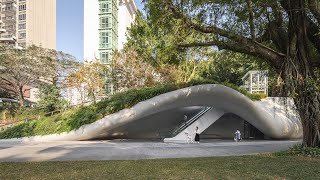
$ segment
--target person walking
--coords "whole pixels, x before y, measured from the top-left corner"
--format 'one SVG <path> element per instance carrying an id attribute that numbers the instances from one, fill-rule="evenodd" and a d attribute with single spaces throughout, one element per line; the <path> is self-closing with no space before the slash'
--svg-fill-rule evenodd
<path id="1" fill-rule="evenodd" d="M 198 143 L 200 142 L 200 135 L 198 125 L 195 130 L 195 142 Z"/>
<path id="2" fill-rule="evenodd" d="M 236 141 L 240 141 L 241 139 L 241 134 L 239 130 L 237 129 L 234 135 L 234 140 Z"/>

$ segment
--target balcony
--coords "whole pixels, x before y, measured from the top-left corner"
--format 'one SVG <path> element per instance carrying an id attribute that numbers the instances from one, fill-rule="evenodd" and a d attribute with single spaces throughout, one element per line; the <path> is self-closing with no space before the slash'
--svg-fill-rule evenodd
<path id="1" fill-rule="evenodd" d="M 2 28 L 0 28 L 0 35 L 2 33 L 6 33 L 6 30 Z"/>
<path id="2" fill-rule="evenodd" d="M 14 36 L 10 37 L 0 37 L 0 43 L 15 44 L 16 42 L 16 40 Z"/>

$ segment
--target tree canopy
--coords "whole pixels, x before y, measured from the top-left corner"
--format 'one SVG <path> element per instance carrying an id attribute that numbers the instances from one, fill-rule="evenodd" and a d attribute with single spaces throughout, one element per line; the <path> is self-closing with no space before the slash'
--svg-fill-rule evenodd
<path id="1" fill-rule="evenodd" d="M 298 111 L 303 124 L 304 132 L 304 145 L 309 146 L 320 146 L 320 107 L 319 78 L 320 56 L 320 4 L 319 0 L 210 0 L 206 1 L 198 0 L 145 0 L 147 12 L 146 13 L 153 23 L 159 25 L 159 29 L 167 29 L 171 33 L 175 33 L 175 40 L 176 46 L 181 48 L 198 47 L 215 47 L 245 54 L 258 58 L 267 63 L 279 75 L 283 95 L 293 97 Z"/>
<path id="2" fill-rule="evenodd" d="M 25 49 L 18 49 L 6 48 L 2 47 L 0 57 L 0 89 L 9 93 L 14 97 L 19 100 L 21 107 L 24 103 L 24 92 L 28 90 L 27 86 L 37 87 L 44 82 L 54 84 L 57 80 L 60 75 L 66 73 L 70 67 L 76 64 L 73 57 L 64 53 L 49 49 L 47 49 L 35 46 L 31 46 Z"/>
<path id="3" fill-rule="evenodd" d="M 145 62 L 161 69 L 165 69 L 170 70 L 166 73 L 172 76 L 171 80 L 175 79 L 176 82 L 188 82 L 191 80 L 196 80 L 209 78 L 221 82 L 229 82 L 240 85 L 241 83 L 241 77 L 249 70 L 256 69 L 267 68 L 266 63 L 262 63 L 251 56 L 233 52 L 231 51 L 220 51 L 216 48 L 206 47 L 192 47 L 187 49 L 177 46 L 178 43 L 184 40 L 190 41 L 192 40 L 197 40 L 196 37 L 188 36 L 188 30 L 180 30 L 180 28 L 175 28 L 175 23 L 180 24 L 179 20 L 172 19 L 170 23 L 161 21 L 154 22 L 151 15 L 146 16 L 139 12 L 138 12 L 134 22 L 128 30 L 128 41 L 126 44 L 125 49 L 122 53 L 127 54 L 128 59 L 132 58 L 135 59 L 137 58 L 131 55 L 134 50 L 139 58 L 139 64 Z M 112 61 L 117 61 L 117 58 Z"/>

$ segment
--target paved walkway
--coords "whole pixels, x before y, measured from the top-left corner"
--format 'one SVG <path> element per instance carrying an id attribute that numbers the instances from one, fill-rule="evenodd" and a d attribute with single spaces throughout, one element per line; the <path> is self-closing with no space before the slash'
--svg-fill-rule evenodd
<path id="1" fill-rule="evenodd" d="M 144 142 L 122 141 L 86 141 L 52 142 L 36 142 L 30 143 L 8 142 L 0 142 L 0 161 L 58 161 L 81 160 L 129 160 L 146 159 L 169 158 L 207 157 L 218 156 L 233 156 L 254 154 L 272 152 L 284 150 L 301 141 L 257 141 L 239 142 L 225 141 L 211 140 L 209 141 L 204 141 L 199 144 L 180 144 L 156 142 Z"/>

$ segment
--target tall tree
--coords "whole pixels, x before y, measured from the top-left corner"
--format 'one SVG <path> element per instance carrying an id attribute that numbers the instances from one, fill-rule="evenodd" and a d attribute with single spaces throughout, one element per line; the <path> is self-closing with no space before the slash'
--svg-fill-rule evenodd
<path id="1" fill-rule="evenodd" d="M 61 110 L 63 107 L 64 109 L 67 104 L 67 101 L 62 99 L 60 95 L 60 89 L 56 86 L 52 84 L 42 83 L 39 88 L 39 91 L 38 96 L 40 99 L 38 103 L 38 108 L 46 112 L 52 112 L 57 110 Z"/>
<path id="2" fill-rule="evenodd" d="M 154 66 L 160 66 L 164 64 L 171 64 L 176 65 L 185 59 L 186 55 L 186 50 L 177 47 L 175 44 L 177 40 L 175 34 L 182 33 L 175 29 L 168 29 L 172 26 L 162 27 L 161 24 L 163 22 L 151 22 L 149 18 L 138 12 L 136 16 L 135 21 L 132 26 L 128 30 L 128 40 L 125 46 L 126 51 L 134 51 L 138 54 L 140 59 Z M 182 38 L 182 34 L 178 37 Z"/>
<path id="3" fill-rule="evenodd" d="M 0 55 L 0 89 L 6 91 L 19 100 L 20 106 L 24 106 L 24 94 L 27 89 L 26 86 L 30 86 L 37 87 L 43 82 L 50 83 L 55 83 L 60 73 L 65 73 L 65 70 L 69 68 L 73 63 L 74 65 L 74 60 L 72 56 L 51 49 L 47 49 L 35 46 L 31 46 L 25 49 L 1 48 Z"/>
<path id="4" fill-rule="evenodd" d="M 197 40 L 185 40 L 177 43 L 180 48 L 197 47 L 216 46 L 221 49 L 225 49 L 250 55 L 261 59 L 269 64 L 278 74 L 282 80 L 282 92 L 287 96 L 293 97 L 303 125 L 303 142 L 304 146 L 320 147 L 320 102 L 319 79 L 320 57 L 320 4 L 319 0 L 210 0 L 206 1 L 198 0 L 146 0 L 147 9 L 148 14 L 154 22 L 163 22 L 162 28 L 170 25 L 182 31 L 190 32 L 190 36 L 197 37 Z M 174 24 L 170 23 L 173 19 L 178 20 L 184 23 Z"/>
<path id="5" fill-rule="evenodd" d="M 172 82 L 174 78 L 173 79 L 171 71 L 174 68 L 166 66 L 155 67 L 144 61 L 144 58 L 139 56 L 135 51 L 131 49 L 127 49 L 126 51 L 118 52 L 114 52 L 112 63 L 108 71 L 107 77 L 108 77 L 112 84 L 115 92 L 119 92 L 124 91 L 131 88 L 139 88 L 147 86 L 153 86 L 157 84 L 162 84 Z"/>
<path id="6" fill-rule="evenodd" d="M 0 80 L 1 88 L 8 92 L 14 96 L 16 96 L 20 103 L 20 106 L 23 106 L 24 102 L 24 93 L 27 89 L 26 90 L 25 86 L 34 86 L 38 84 L 41 80 L 46 81 L 51 81 L 56 75 L 55 61 L 54 60 L 55 52 L 51 50 L 33 46 L 23 50 L 17 49 L 3 49 L 0 59 Z"/>
<path id="7" fill-rule="evenodd" d="M 99 63 L 95 61 L 92 61 L 92 62 L 82 65 L 76 72 L 69 74 L 67 78 L 66 79 L 65 85 L 70 87 L 78 87 L 79 92 L 82 102 L 85 98 L 83 92 L 88 97 L 90 98 L 92 102 L 96 103 L 97 97 L 104 94 L 103 90 L 106 83 L 105 82 L 105 65 Z M 84 92 L 82 90 L 84 87 Z"/>

